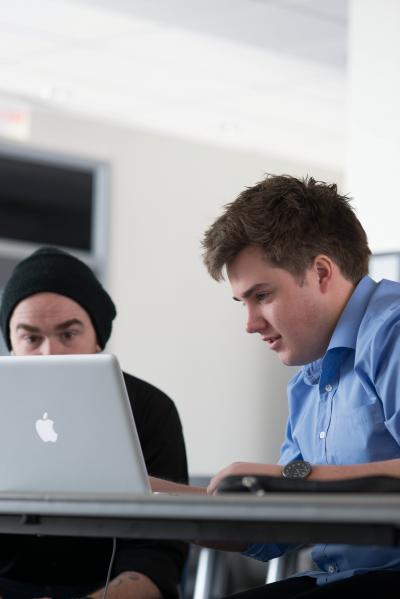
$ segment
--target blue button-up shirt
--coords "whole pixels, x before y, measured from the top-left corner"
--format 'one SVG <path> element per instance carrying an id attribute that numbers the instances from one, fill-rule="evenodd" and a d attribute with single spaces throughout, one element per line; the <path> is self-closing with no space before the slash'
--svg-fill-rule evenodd
<path id="1" fill-rule="evenodd" d="M 296 459 L 305 460 L 315 464 L 348 465 L 400 458 L 400 284 L 384 280 L 377 284 L 367 276 L 356 287 L 338 322 L 325 355 L 320 359 L 303 367 L 288 385 L 289 415 L 285 439 L 281 449 L 280 465 Z M 316 545 L 311 553 L 318 570 L 301 574 L 316 577 L 318 585 L 377 569 L 400 569 L 400 549 L 380 547 L 345 545 Z M 282 554 L 288 545 L 254 544 L 247 548 L 246 555 L 265 561 Z"/>

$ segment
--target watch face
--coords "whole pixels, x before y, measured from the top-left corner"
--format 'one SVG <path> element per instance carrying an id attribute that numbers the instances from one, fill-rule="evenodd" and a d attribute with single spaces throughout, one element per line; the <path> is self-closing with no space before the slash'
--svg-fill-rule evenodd
<path id="1" fill-rule="evenodd" d="M 309 462 L 298 460 L 289 463 L 283 468 L 282 473 L 283 477 L 291 479 L 305 479 L 311 472 L 311 466 Z"/>

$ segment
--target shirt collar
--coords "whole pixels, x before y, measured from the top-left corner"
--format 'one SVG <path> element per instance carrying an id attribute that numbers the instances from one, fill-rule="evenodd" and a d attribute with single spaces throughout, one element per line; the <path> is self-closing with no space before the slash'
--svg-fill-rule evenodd
<path id="1" fill-rule="evenodd" d="M 359 283 L 354 290 L 341 315 L 335 328 L 328 347 L 327 351 L 334 348 L 344 347 L 352 349 L 356 349 L 356 342 L 359 328 L 369 302 L 372 295 L 377 285 L 369 276 L 365 276 Z"/>
<path id="2" fill-rule="evenodd" d="M 341 315 L 335 328 L 325 355 L 326 356 L 304 366 L 303 371 L 303 379 L 306 384 L 310 385 L 314 385 L 319 382 L 324 361 L 329 350 L 340 348 L 344 348 L 355 349 L 358 332 L 360 325 L 371 297 L 377 285 L 369 276 L 365 276 L 359 283 L 354 290 Z"/>

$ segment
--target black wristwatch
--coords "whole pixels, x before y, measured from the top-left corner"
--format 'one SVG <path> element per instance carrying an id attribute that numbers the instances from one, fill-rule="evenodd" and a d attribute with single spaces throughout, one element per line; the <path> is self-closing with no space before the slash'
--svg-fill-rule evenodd
<path id="1" fill-rule="evenodd" d="M 300 460 L 295 460 L 290 462 L 283 467 L 282 472 L 282 477 L 290 479 L 306 479 L 310 474 L 312 470 L 312 466 L 309 462 Z"/>

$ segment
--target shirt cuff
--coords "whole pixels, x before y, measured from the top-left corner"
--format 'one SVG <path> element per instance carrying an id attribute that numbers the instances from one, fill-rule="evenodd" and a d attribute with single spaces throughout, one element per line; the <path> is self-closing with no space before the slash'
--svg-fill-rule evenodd
<path id="1" fill-rule="evenodd" d="M 269 544 L 255 543 L 247 546 L 246 550 L 242 552 L 242 555 L 264 562 L 274 558 L 280 556 L 284 553 L 289 549 L 293 548 L 295 546 L 288 544 Z"/>

